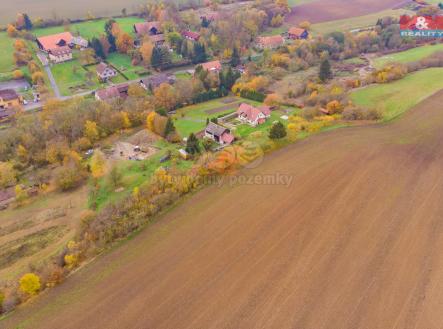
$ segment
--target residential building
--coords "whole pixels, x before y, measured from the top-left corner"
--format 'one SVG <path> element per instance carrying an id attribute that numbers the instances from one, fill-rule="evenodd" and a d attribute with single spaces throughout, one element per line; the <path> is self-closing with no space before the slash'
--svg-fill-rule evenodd
<path id="1" fill-rule="evenodd" d="M 61 46 L 63 47 L 59 47 L 52 49 L 49 50 L 48 53 L 49 60 L 54 63 L 59 63 L 68 61 L 73 59 L 72 50 L 67 46 Z"/>
<path id="2" fill-rule="evenodd" d="M 141 79 L 139 82 L 141 86 L 142 87 L 147 90 L 153 90 L 159 86 L 164 83 L 171 84 L 171 85 L 175 83 L 176 79 L 175 75 L 171 74 L 170 74 L 160 73 L 162 74 L 157 74 L 152 76 Z"/>
<path id="3" fill-rule="evenodd" d="M 237 111 L 238 118 L 242 123 L 246 123 L 252 126 L 256 126 L 263 123 L 270 117 L 271 111 L 268 106 L 261 106 L 257 108 L 251 105 L 244 103 L 242 103 L 239 107 Z"/>
<path id="4" fill-rule="evenodd" d="M 101 63 L 97 65 L 96 70 L 97 75 L 100 80 L 102 81 L 106 81 L 117 75 L 117 71 L 113 68 L 107 64 L 103 62 L 101 62 Z"/>
<path id="5" fill-rule="evenodd" d="M 134 32 L 135 32 L 137 36 L 162 34 L 161 33 L 161 26 L 160 22 L 156 21 L 151 21 L 153 22 L 146 22 L 138 23 L 134 24 Z"/>
<path id="6" fill-rule="evenodd" d="M 97 100 L 106 101 L 112 101 L 121 98 L 125 99 L 128 95 L 129 84 L 122 84 L 120 85 L 110 86 L 110 87 L 103 89 L 97 90 L 95 93 L 95 97 Z"/>
<path id="7" fill-rule="evenodd" d="M 64 32 L 62 33 L 61 33 L 45 36 L 38 38 L 37 39 L 37 44 L 39 48 L 43 51 L 47 53 L 51 50 L 53 50 L 60 47 L 64 47 L 70 45 L 68 44 L 72 44 L 73 37 L 71 33 L 69 32 Z"/>
<path id="8" fill-rule="evenodd" d="M 288 32 L 288 37 L 291 39 L 307 39 L 309 35 L 308 31 L 306 29 L 295 27 L 291 27 Z"/>
<path id="9" fill-rule="evenodd" d="M 200 34 L 196 32 L 191 31 L 187 30 L 189 31 L 182 31 L 181 34 L 185 39 L 190 40 L 196 42 L 199 40 L 200 36 Z"/>
<path id="10" fill-rule="evenodd" d="M 213 140 L 221 145 L 227 145 L 231 144 L 234 140 L 235 139 L 233 135 L 231 133 L 229 129 L 219 125 L 212 122 L 209 122 L 205 129 L 204 136 L 205 137 Z"/>
<path id="11" fill-rule="evenodd" d="M 83 49 L 87 48 L 89 44 L 87 40 L 79 36 L 76 36 L 72 38 L 70 45 L 72 47 L 78 47 L 82 49 Z"/>
<path id="12" fill-rule="evenodd" d="M 11 89 L 3 89 L 5 90 L 0 90 L 0 109 L 4 110 L 16 107 L 19 107 L 21 104 L 21 99 L 19 95 L 17 94 L 15 90 Z"/>
<path id="13" fill-rule="evenodd" d="M 199 64 L 197 66 L 201 65 L 204 71 L 205 70 L 211 72 L 220 72 L 222 68 L 222 65 L 220 61 L 219 60 L 215 60 L 217 61 L 213 61 Z"/>
<path id="14" fill-rule="evenodd" d="M 157 35 L 153 35 L 149 36 L 149 38 L 154 45 L 158 47 L 163 45 L 165 42 L 165 35 L 163 34 L 155 34 Z"/>
<path id="15" fill-rule="evenodd" d="M 275 49 L 279 47 L 284 45 L 285 41 L 283 37 L 281 35 L 278 35 L 274 36 L 266 36 L 258 37 L 257 39 L 256 46 L 261 49 Z"/>

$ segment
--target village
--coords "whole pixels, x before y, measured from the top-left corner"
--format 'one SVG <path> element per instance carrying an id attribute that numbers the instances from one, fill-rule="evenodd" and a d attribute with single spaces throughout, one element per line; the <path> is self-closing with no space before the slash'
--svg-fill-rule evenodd
<path id="1" fill-rule="evenodd" d="M 326 135 L 339 128 L 386 124 L 399 118 L 422 101 L 442 89 L 443 39 L 417 39 L 400 37 L 403 27 L 417 24 L 416 15 L 432 16 L 443 13 L 443 4 L 436 0 L 376 1 L 367 6 L 351 3 L 342 6 L 340 12 L 313 0 L 300 3 L 283 0 L 207 2 L 179 6 L 170 3 L 150 2 L 129 13 L 126 7 L 119 15 L 96 17 L 89 11 L 85 18 L 36 18 L 20 12 L 0 32 L 0 235 L 1 255 L 0 271 L 0 313 L 8 313 L 35 295 L 22 293 L 17 284 L 17 276 L 31 271 L 45 283 L 38 291 L 58 285 L 73 271 L 106 248 L 138 231 L 189 193 L 202 189 L 220 175 L 233 176 L 264 163 L 268 154 L 322 133 Z"/>

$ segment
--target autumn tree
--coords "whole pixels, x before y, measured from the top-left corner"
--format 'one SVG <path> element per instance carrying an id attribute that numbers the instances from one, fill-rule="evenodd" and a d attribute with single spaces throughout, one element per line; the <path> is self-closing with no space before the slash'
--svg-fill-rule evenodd
<path id="1" fill-rule="evenodd" d="M 99 136 L 99 134 L 98 127 L 96 122 L 87 120 L 85 123 L 84 130 L 84 136 L 89 139 L 92 143 L 98 140 Z"/>
<path id="2" fill-rule="evenodd" d="M 117 35 L 116 43 L 117 49 L 120 53 L 127 54 L 130 49 L 132 49 L 133 45 L 134 42 L 132 37 L 127 33 L 123 32 L 122 32 Z"/>
<path id="3" fill-rule="evenodd" d="M 170 85 L 166 83 L 162 83 L 159 87 L 154 90 L 154 93 L 155 103 L 157 107 L 166 109 L 167 110 L 173 110 L 177 104 L 176 98 L 176 94 L 174 88 Z"/>
<path id="4" fill-rule="evenodd" d="M 102 152 L 100 151 L 95 151 L 93 157 L 92 155 L 90 166 L 92 175 L 94 178 L 98 178 L 104 175 L 106 168 L 106 161 L 104 156 Z"/>
<path id="5" fill-rule="evenodd" d="M 20 278 L 19 283 L 19 287 L 22 292 L 27 294 L 30 295 L 36 295 L 40 289 L 41 287 L 40 279 L 36 274 L 32 273 L 26 273 Z"/>
<path id="6" fill-rule="evenodd" d="M 147 38 L 146 37 L 143 41 L 143 43 L 139 50 L 140 53 L 142 57 L 144 64 L 150 64 L 153 52 L 154 46 L 151 41 Z"/>
<path id="7" fill-rule="evenodd" d="M 12 163 L 8 162 L 0 162 L 0 187 L 4 188 L 12 185 L 15 184 L 16 180 L 16 176 L 17 174 L 14 168 L 13 167 Z"/>

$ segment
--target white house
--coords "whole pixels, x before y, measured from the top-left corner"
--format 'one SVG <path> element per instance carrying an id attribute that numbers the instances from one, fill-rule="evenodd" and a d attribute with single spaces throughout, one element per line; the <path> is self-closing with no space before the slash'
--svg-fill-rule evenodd
<path id="1" fill-rule="evenodd" d="M 265 122 L 269 118 L 271 113 L 270 108 L 266 106 L 262 106 L 257 108 L 243 102 L 239 107 L 237 111 L 238 118 L 242 123 L 246 123 L 254 127 Z"/>

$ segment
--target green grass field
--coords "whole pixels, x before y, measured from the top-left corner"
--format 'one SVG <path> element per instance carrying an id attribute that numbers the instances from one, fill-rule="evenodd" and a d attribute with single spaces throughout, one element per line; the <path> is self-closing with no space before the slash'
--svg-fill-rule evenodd
<path id="1" fill-rule="evenodd" d="M 186 161 L 179 158 L 171 159 L 160 164 L 160 159 L 169 152 L 172 154 L 176 154 L 178 149 L 182 146 L 175 144 L 171 144 L 163 140 L 156 142 L 156 146 L 161 150 L 146 160 L 140 161 L 122 160 L 117 163 L 117 167 L 122 176 L 121 186 L 125 189 L 120 192 L 116 192 L 114 188 L 106 177 L 101 178 L 99 181 L 99 189 L 96 198 L 96 204 L 99 210 L 100 209 L 107 204 L 117 202 L 132 193 L 133 189 L 149 183 L 150 179 L 156 170 L 161 167 L 173 167 L 179 169 L 188 169 L 193 165 L 194 161 Z"/>
<path id="2" fill-rule="evenodd" d="M 407 63 L 421 60 L 439 51 L 443 51 L 443 44 L 437 44 L 435 45 L 428 45 L 415 48 L 401 52 L 392 54 L 374 59 L 373 62 L 376 68 L 380 68 L 389 63 L 395 62 L 400 63 Z"/>
<path id="3" fill-rule="evenodd" d="M 101 20 L 90 21 L 72 24 L 67 26 L 61 26 L 45 28 L 37 29 L 32 32 L 38 37 L 63 32 L 67 29 L 73 33 L 79 33 L 83 37 L 87 39 L 91 39 L 93 37 L 98 37 L 102 34 L 104 34 L 104 26 L 107 19 L 99 19 Z M 120 26 L 122 30 L 134 36 L 133 24 L 144 20 L 136 17 L 126 17 L 124 18 L 117 18 L 116 20 Z"/>
<path id="4" fill-rule="evenodd" d="M 124 54 L 116 53 L 112 53 L 107 57 L 106 61 L 110 63 L 124 74 L 130 80 L 134 80 L 139 78 L 141 75 L 137 73 L 142 73 L 147 72 L 145 68 L 141 66 L 133 66 L 131 62 L 131 58 Z M 147 74 L 140 74 L 145 75 Z"/>
<path id="5" fill-rule="evenodd" d="M 0 35 L 0 72 L 4 73 L 5 72 L 9 72 L 13 70 L 15 66 L 13 61 L 13 57 L 14 47 L 13 48 L 14 39 L 11 39 L 5 32 L 1 32 Z"/>
<path id="6" fill-rule="evenodd" d="M 260 104 L 253 101 L 243 99 L 239 97 L 229 97 L 223 98 L 189 106 L 179 109 L 176 114 L 173 115 L 174 123 L 177 130 L 182 137 L 186 137 L 191 133 L 195 133 L 204 129 L 206 125 L 206 118 L 210 119 L 233 112 L 238 108 L 240 102 L 244 101 L 251 104 Z M 220 110 L 215 113 L 207 113 L 206 111 L 214 110 L 220 108 Z M 232 102 L 226 103 L 222 102 L 227 99 L 232 99 Z"/>
<path id="7" fill-rule="evenodd" d="M 397 117 L 417 104 L 421 101 L 443 88 L 443 81 L 441 78 L 443 75 L 443 68 L 431 68 L 411 74 L 400 80 L 387 84 L 383 84 L 373 85 L 356 91 L 351 94 L 352 101 L 357 105 L 368 108 L 375 108 L 383 111 L 383 121 L 388 121 Z"/>
<path id="8" fill-rule="evenodd" d="M 323 34 L 330 33 L 336 31 L 349 31 L 355 29 L 364 28 L 369 27 L 375 25 L 378 19 L 384 17 L 389 16 L 398 17 L 404 14 L 408 14 L 412 15 L 413 12 L 403 9 L 396 10 L 387 10 L 363 16 L 359 16 L 345 19 L 325 22 L 312 25 L 311 29 L 314 34 Z"/>

